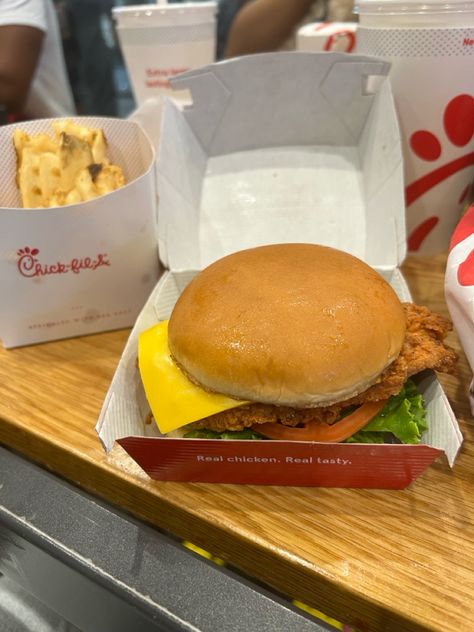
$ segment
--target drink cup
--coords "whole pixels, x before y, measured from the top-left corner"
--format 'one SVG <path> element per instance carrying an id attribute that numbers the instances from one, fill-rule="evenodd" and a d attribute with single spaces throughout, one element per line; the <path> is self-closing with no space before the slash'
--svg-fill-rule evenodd
<path id="1" fill-rule="evenodd" d="M 324 51 L 331 52 L 354 52 L 356 45 L 356 39 L 357 23 L 353 22 L 318 22 L 306 24 L 298 29 L 296 40 L 296 49 L 300 51 L 311 52 L 320 52 Z"/>
<path id="2" fill-rule="evenodd" d="M 466 204 L 474 173 L 474 2 L 459 0 L 421 2 L 417 0 L 358 0 L 359 21 L 357 52 L 376 56 L 391 62 L 390 78 L 399 117 L 404 153 L 408 243 L 410 253 L 434 254 L 447 250 L 450 237 Z"/>
<path id="3" fill-rule="evenodd" d="M 152 97 L 167 95 L 178 101 L 189 101 L 188 91 L 173 91 L 170 86 L 170 79 L 177 74 L 212 63 L 215 59 L 216 37 L 216 18 L 217 6 L 216 2 L 187 2 L 178 4 L 136 5 L 113 8 L 113 14 L 117 33 L 137 105 Z"/>
<path id="4" fill-rule="evenodd" d="M 474 374 L 474 312 L 472 308 L 474 300 L 474 204 L 466 212 L 456 228 L 450 243 L 450 251 L 447 261 L 445 276 L 445 297 L 452 321 L 472 371 Z M 474 378 L 470 386 L 469 396 L 472 414 L 474 415 Z"/>

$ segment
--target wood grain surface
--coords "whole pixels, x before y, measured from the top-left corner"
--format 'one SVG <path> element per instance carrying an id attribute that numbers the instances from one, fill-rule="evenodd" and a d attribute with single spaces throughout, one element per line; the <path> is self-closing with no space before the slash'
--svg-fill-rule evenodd
<path id="1" fill-rule="evenodd" d="M 189 484 L 150 481 L 125 455 L 114 449 L 112 455 L 105 455 L 94 430 L 97 415 L 129 332 L 121 331 L 0 352 L 0 442 L 141 518 L 209 550 L 236 567 L 288 594 L 364 631 L 407 632 L 414 630 L 471 631 L 474 627 L 474 428 L 466 396 L 471 373 L 462 354 L 458 375 L 440 378 L 459 419 L 465 439 L 462 452 L 452 472 L 443 458 L 434 464 L 408 490 L 396 491 Z M 444 257 L 408 260 L 403 268 L 416 301 L 447 314 L 443 296 Z M 450 343 L 459 345 L 453 333 Z"/>

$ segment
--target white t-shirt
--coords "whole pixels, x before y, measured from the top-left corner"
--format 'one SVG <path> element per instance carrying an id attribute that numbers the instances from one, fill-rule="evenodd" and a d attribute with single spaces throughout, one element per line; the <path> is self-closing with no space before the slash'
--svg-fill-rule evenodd
<path id="1" fill-rule="evenodd" d="M 45 33 L 39 60 L 24 109 L 24 114 L 31 118 L 66 116 L 75 113 L 75 107 L 65 65 L 58 22 L 54 7 L 51 0 L 0 0 L 0 26 L 13 25 L 24 25 L 37 28 Z"/>

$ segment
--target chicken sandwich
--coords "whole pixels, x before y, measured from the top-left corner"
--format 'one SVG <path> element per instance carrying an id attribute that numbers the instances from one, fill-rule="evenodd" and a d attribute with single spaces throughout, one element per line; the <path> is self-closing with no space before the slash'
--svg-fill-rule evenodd
<path id="1" fill-rule="evenodd" d="M 389 283 L 366 263 L 340 250 L 311 244 L 277 244 L 240 251 L 219 260 L 200 272 L 184 290 L 175 306 L 170 319 L 141 334 L 139 346 L 139 365 L 147 397 L 161 432 L 193 438 L 281 439 L 285 440 L 378 442 L 390 440 L 416 444 L 427 426 L 422 397 L 411 377 L 427 368 L 450 373 L 456 362 L 456 353 L 443 342 L 451 326 L 447 320 L 424 307 L 401 302 Z"/>

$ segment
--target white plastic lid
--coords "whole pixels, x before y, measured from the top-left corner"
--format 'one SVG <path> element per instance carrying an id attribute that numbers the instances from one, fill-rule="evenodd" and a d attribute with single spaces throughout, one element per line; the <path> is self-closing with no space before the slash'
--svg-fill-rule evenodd
<path id="1" fill-rule="evenodd" d="M 193 2 L 153 5 L 134 5 L 123 7 L 113 7 L 112 12 L 113 16 L 117 21 L 118 27 L 169 26 L 174 26 L 193 25 L 212 22 L 215 20 L 217 9 L 217 1 L 211 2 Z"/>
<path id="2" fill-rule="evenodd" d="M 433 13 L 447 13 L 472 12 L 474 8 L 474 1 L 458 0 L 450 0 L 447 2 L 433 0 L 422 2 L 418 0 L 357 0 L 354 9 L 354 13 L 424 13 L 428 14 Z"/>

